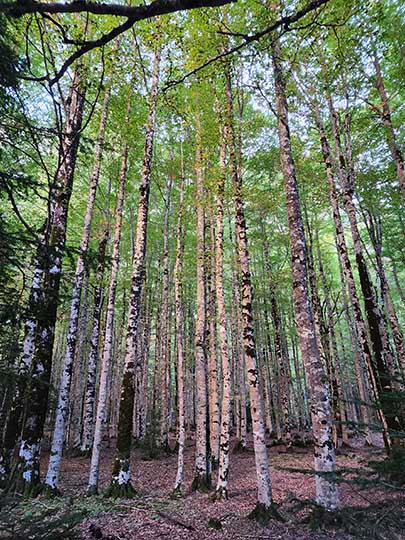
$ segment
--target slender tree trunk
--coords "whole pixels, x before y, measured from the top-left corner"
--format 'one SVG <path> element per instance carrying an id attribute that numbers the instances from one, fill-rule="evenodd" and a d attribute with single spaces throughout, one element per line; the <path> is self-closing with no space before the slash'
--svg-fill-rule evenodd
<path id="1" fill-rule="evenodd" d="M 279 368 L 280 378 L 280 383 L 279 388 L 280 392 L 283 421 L 282 440 L 289 449 L 292 443 L 291 438 L 290 416 L 289 407 L 289 387 L 287 373 L 288 358 L 283 343 L 283 336 L 282 323 L 278 307 L 276 296 L 274 279 L 271 271 L 268 245 L 265 239 L 263 244 L 265 260 L 265 264 L 269 285 L 271 316 L 274 328 L 274 332 L 275 352 Z"/>
<path id="2" fill-rule="evenodd" d="M 196 442 L 195 475 L 193 483 L 193 489 L 202 490 L 208 490 L 211 486 L 211 464 L 209 430 L 207 365 L 206 348 L 206 323 L 205 266 L 205 226 L 203 160 L 202 138 L 200 117 L 198 115 L 196 128 L 197 136 L 196 167 L 196 192 L 197 236 L 197 286 L 195 340 L 195 359 L 197 404 L 196 419 Z"/>
<path id="3" fill-rule="evenodd" d="M 105 258 L 107 244 L 109 239 L 110 231 L 109 223 L 104 228 L 99 245 L 97 270 L 96 273 L 96 284 L 94 293 L 93 320 L 91 337 L 90 350 L 87 369 L 87 374 L 84 399 L 82 425 L 83 425 L 81 446 L 79 450 L 86 455 L 91 451 L 93 436 L 95 400 L 96 396 L 96 380 L 97 366 L 99 358 L 100 324 L 103 300 L 103 281 L 105 265 Z"/>
<path id="4" fill-rule="evenodd" d="M 207 354 L 208 372 L 209 426 L 212 467 L 217 468 L 219 461 L 220 416 L 220 408 L 218 390 L 218 370 L 217 347 L 217 317 L 215 295 L 215 228 L 213 215 L 210 215 L 208 227 L 210 234 L 210 240 L 207 252 L 206 288 L 207 290 L 207 334 L 208 350 Z"/>
<path id="5" fill-rule="evenodd" d="M 373 245 L 376 258 L 377 268 L 381 288 L 381 292 L 386 311 L 388 315 L 395 347 L 403 378 L 405 382 L 405 351 L 402 331 L 400 326 L 392 300 L 389 286 L 384 267 L 382 255 L 382 243 L 381 218 L 376 218 L 371 211 L 368 211 L 368 229 Z"/>
<path id="6" fill-rule="evenodd" d="M 98 395 L 96 410 L 96 419 L 94 429 L 94 435 L 91 458 L 89 478 L 87 490 L 89 495 L 96 494 L 98 490 L 100 458 L 103 433 L 103 427 L 106 417 L 108 389 L 108 378 L 112 353 L 115 304 L 120 258 L 120 249 L 123 207 L 124 203 L 128 155 L 128 144 L 124 142 L 122 153 L 118 193 L 115 212 L 115 221 L 111 269 L 106 312 L 104 343 L 102 350 Z M 129 100 L 125 125 L 127 125 L 130 114 L 130 98 Z M 91 392 L 91 388 L 89 388 L 89 395 Z"/>
<path id="7" fill-rule="evenodd" d="M 238 264 L 240 272 L 242 287 L 242 295 L 241 299 L 244 349 L 246 366 L 248 374 L 249 394 L 253 428 L 253 438 L 258 488 L 258 494 L 257 505 L 252 515 L 263 521 L 267 521 L 275 512 L 273 506 L 272 491 L 267 450 L 265 436 L 265 426 L 259 380 L 255 339 L 253 327 L 252 300 L 252 286 L 247 239 L 247 231 L 242 194 L 242 180 L 239 174 L 235 148 L 235 140 L 232 85 L 229 67 L 226 67 L 225 73 L 226 81 L 227 131 L 235 214 L 236 239 L 238 251 Z"/>
<path id="8" fill-rule="evenodd" d="M 76 348 L 73 372 L 73 377 L 71 393 L 73 398 L 69 400 L 69 413 L 66 438 L 68 446 L 74 455 L 80 449 L 81 441 L 82 416 L 83 400 L 86 365 L 85 359 L 87 351 L 87 335 L 89 304 L 89 268 L 86 268 L 86 274 L 84 279 L 78 329 L 78 343 Z"/>
<path id="9" fill-rule="evenodd" d="M 337 399 L 337 406 L 339 410 L 341 434 L 342 436 L 342 443 L 348 446 L 349 440 L 347 429 L 347 417 L 344 399 L 344 393 L 342 385 L 342 380 L 341 371 L 339 363 L 339 358 L 332 306 L 329 291 L 322 261 L 322 260 L 318 235 L 317 236 L 317 252 L 320 276 L 324 293 L 326 310 L 328 319 L 327 329 L 329 337 L 330 349 L 329 353 L 332 362 L 334 358 L 335 375 Z"/>
<path id="10" fill-rule="evenodd" d="M 344 279 L 347 284 L 355 321 L 355 328 L 360 348 L 360 352 L 365 366 L 369 373 L 374 395 L 377 401 L 379 400 L 379 392 L 376 383 L 375 371 L 373 361 L 371 356 L 365 324 L 361 310 L 351 264 L 345 239 L 338 201 L 335 180 L 332 168 L 332 158 L 329 144 L 326 137 L 318 105 L 315 103 L 315 113 L 317 128 L 319 132 L 323 157 L 329 189 L 329 198 L 332 210 L 335 228 L 335 242 L 341 269 L 343 270 Z M 380 416 L 383 427 L 384 440 L 389 448 L 389 439 L 387 431 L 385 427 L 386 423 L 384 416 L 380 410 Z M 368 411 L 363 408 L 364 419 L 368 421 Z M 360 394 L 366 394 L 361 387 L 361 379 L 360 379 L 359 386 Z M 367 439 L 369 439 L 368 427 L 366 426 Z M 355 361 L 356 369 L 360 369 Z"/>
<path id="11" fill-rule="evenodd" d="M 399 182 L 402 193 L 402 197 L 405 198 L 405 174 L 404 159 L 400 148 L 398 144 L 394 129 L 392 123 L 389 101 L 385 88 L 382 76 L 380 62 L 377 53 L 375 51 L 374 53 L 373 61 L 376 74 L 376 87 L 379 93 L 381 101 L 382 109 L 380 113 L 381 119 L 385 128 L 387 141 L 391 154 L 393 160 L 395 164 L 397 177 Z"/>
<path id="12" fill-rule="evenodd" d="M 136 237 L 135 242 L 135 249 L 132 264 L 131 288 L 129 302 L 126 343 L 125 344 L 125 358 L 122 379 L 118 426 L 118 433 L 115 460 L 112 473 L 112 478 L 108 493 L 115 497 L 124 496 L 133 497 L 134 490 L 131 484 L 130 467 L 131 438 L 132 434 L 132 418 L 134 403 L 134 376 L 136 363 L 140 361 L 136 356 L 136 342 L 139 319 L 142 288 L 144 280 L 144 265 L 146 250 L 151 170 L 152 163 L 158 80 L 159 80 L 160 50 L 158 47 L 155 51 L 150 97 L 149 111 L 146 129 L 146 136 L 139 194 Z"/>
<path id="13" fill-rule="evenodd" d="M 219 447 L 219 464 L 218 477 L 215 496 L 216 499 L 228 499 L 228 493 L 229 461 L 230 445 L 231 413 L 231 379 L 232 375 L 230 363 L 227 333 L 225 302 L 223 269 L 224 235 L 224 195 L 226 171 L 226 134 L 223 127 L 221 131 L 220 162 L 220 170 L 218 179 L 217 192 L 216 232 L 215 253 L 215 286 L 218 317 L 221 362 L 222 368 L 222 394 L 220 434 Z"/>
<path id="14" fill-rule="evenodd" d="M 183 212 L 184 186 L 185 182 L 183 174 L 180 189 L 179 209 L 177 221 L 176 240 L 176 257 L 174 275 L 175 301 L 176 342 L 177 346 L 177 405 L 178 427 L 178 454 L 177 471 L 174 486 L 174 493 L 180 493 L 184 475 L 184 454 L 186 438 L 185 421 L 184 365 L 183 328 L 184 328 L 183 315 L 182 283 L 183 261 L 183 232 L 182 228 Z"/>
<path id="15" fill-rule="evenodd" d="M 66 423 L 69 407 L 69 398 L 78 332 L 79 315 L 83 281 L 86 273 L 86 257 L 90 239 L 92 218 L 100 174 L 102 153 L 103 149 L 110 92 L 108 88 L 104 97 L 103 109 L 101 116 L 98 139 L 96 144 L 94 166 L 89 185 L 89 190 L 78 259 L 73 287 L 69 324 L 69 329 L 67 337 L 67 346 L 63 364 L 56 415 L 47 474 L 45 480 L 45 486 L 49 492 L 58 491 L 59 477 Z"/>
<path id="16" fill-rule="evenodd" d="M 232 345 L 232 357 L 234 380 L 235 395 L 236 427 L 236 437 L 237 439 L 236 450 L 245 451 L 247 446 L 246 398 L 245 368 L 243 348 L 241 343 L 242 327 L 240 309 L 241 304 L 240 297 L 240 292 L 238 284 L 237 267 L 238 264 L 237 259 L 236 246 L 234 246 L 232 235 L 231 223 L 229 227 L 230 233 L 230 241 L 236 256 L 233 262 L 232 275 L 232 294 L 231 317 Z"/>
<path id="17" fill-rule="evenodd" d="M 389 429 L 396 431 L 401 429 L 397 416 L 396 405 L 391 397 L 392 393 L 392 378 L 390 374 L 390 366 L 394 365 L 385 324 L 382 314 L 377 302 L 374 289 L 365 260 L 357 222 L 357 215 L 353 200 L 354 189 L 353 184 L 353 171 L 347 168 L 346 162 L 342 151 L 336 114 L 331 97 L 329 95 L 328 102 L 332 125 L 332 130 L 335 142 L 338 159 L 338 171 L 343 190 L 343 200 L 345 211 L 349 219 L 360 283 L 364 299 L 364 305 L 369 327 L 371 340 L 377 371 L 374 375 L 376 382 L 381 403 Z"/>
<path id="18" fill-rule="evenodd" d="M 167 180 L 165 202 L 164 225 L 163 238 L 164 242 L 163 251 L 163 271 L 162 290 L 163 302 L 162 309 L 163 321 L 162 344 L 162 352 L 160 364 L 160 397 L 161 401 L 160 422 L 160 447 L 166 451 L 169 451 L 169 396 L 168 375 L 170 368 L 170 339 L 169 316 L 169 221 L 171 202 L 171 194 L 173 182 L 173 175 L 170 173 Z"/>
<path id="19" fill-rule="evenodd" d="M 292 153 L 288 120 L 288 109 L 280 56 L 280 50 L 279 43 L 274 43 L 272 52 L 277 108 L 278 128 L 282 169 L 285 183 L 292 263 L 294 308 L 299 337 L 300 347 L 311 395 L 311 415 L 314 444 L 316 483 L 316 495 L 317 503 L 327 511 L 335 511 L 339 504 L 338 489 L 333 477 L 336 461 L 332 438 L 331 414 L 327 379 L 317 345 L 315 327 L 308 289 L 308 279 L 306 261 L 306 247 L 295 168 Z"/>

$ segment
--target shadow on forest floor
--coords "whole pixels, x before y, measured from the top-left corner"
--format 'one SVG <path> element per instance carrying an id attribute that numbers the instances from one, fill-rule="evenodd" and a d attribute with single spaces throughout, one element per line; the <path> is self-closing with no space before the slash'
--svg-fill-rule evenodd
<path id="1" fill-rule="evenodd" d="M 310 518 L 314 508 L 314 481 L 312 473 L 312 450 L 308 448 L 285 453 L 275 446 L 269 449 L 274 498 L 287 523 L 273 521 L 265 528 L 246 518 L 255 505 L 256 487 L 254 456 L 252 452 L 232 454 L 229 501 L 212 503 L 208 494 L 190 492 L 193 473 L 194 454 L 192 445 L 188 445 L 186 455 L 186 472 L 183 497 L 174 500 L 169 497 L 175 476 L 177 458 L 176 454 L 162 455 L 158 460 L 142 461 L 140 449 L 135 450 L 132 464 L 133 482 L 138 492 L 136 498 L 127 501 L 106 499 L 101 496 L 84 498 L 90 459 L 86 457 L 68 458 L 63 459 L 61 485 L 64 496 L 50 500 L 39 498 L 33 501 L 0 498 L 0 537 L 15 540 L 62 540 L 66 539 L 143 540 L 167 539 L 172 540 L 236 539 L 281 540 L 405 540 L 405 490 L 380 474 L 385 468 L 372 469 L 367 465 L 371 460 L 380 463 L 384 456 L 380 449 L 359 447 L 338 456 L 340 489 L 342 506 L 336 523 L 317 527 Z M 108 448 L 104 452 L 101 471 L 102 488 L 108 484 L 114 452 Z M 44 455 L 44 466 L 48 459 Z"/>

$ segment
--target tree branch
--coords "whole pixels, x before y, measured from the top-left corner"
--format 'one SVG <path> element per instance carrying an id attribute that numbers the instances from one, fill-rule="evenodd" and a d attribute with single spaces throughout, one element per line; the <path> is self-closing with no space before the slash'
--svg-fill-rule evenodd
<path id="1" fill-rule="evenodd" d="M 69 3 L 49 2 L 38 2 L 31 0 L 19 0 L 12 2 L 0 1 L 0 12 L 15 16 L 19 16 L 31 13 L 78 13 L 85 12 L 100 15 L 109 15 L 127 17 L 133 19 L 133 23 L 137 21 L 146 19 L 173 12 L 203 7 L 208 7 L 221 6 L 237 0 L 154 0 L 149 5 L 131 6 L 116 4 L 100 3 L 83 0 L 79 0 Z"/>
<path id="2" fill-rule="evenodd" d="M 254 34 L 247 34 L 243 36 L 244 41 L 238 45 L 232 48 L 218 54 L 196 68 L 187 73 L 181 78 L 174 81 L 170 81 L 164 86 L 163 91 L 164 91 L 183 82 L 188 78 L 217 61 L 221 59 L 237 52 L 249 44 L 258 40 L 279 28 L 283 28 L 284 33 L 290 30 L 290 25 L 298 21 L 306 15 L 329 2 L 329 0 L 312 0 L 300 10 L 291 15 L 284 16 L 276 21 L 271 25 Z M 230 32 L 226 32 L 227 35 L 239 36 L 243 35 L 239 33 L 233 34 Z M 226 34 L 223 31 L 219 33 Z"/>

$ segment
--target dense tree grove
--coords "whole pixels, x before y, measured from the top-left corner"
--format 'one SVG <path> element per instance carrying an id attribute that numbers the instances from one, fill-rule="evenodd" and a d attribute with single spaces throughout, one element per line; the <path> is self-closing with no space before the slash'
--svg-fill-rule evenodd
<path id="1" fill-rule="evenodd" d="M 291 455 L 305 448 L 312 453 L 311 491 L 317 518 L 335 527 L 346 501 L 339 456 L 349 447 L 404 468 L 405 393 L 404 294 L 404 222 L 405 20 L 401 1 L 299 0 L 272 3 L 247 0 L 157 0 L 140 5 L 87 2 L 0 1 L 0 485 L 4 497 L 59 497 L 66 491 L 63 463 L 81 459 L 86 465 L 81 471 L 85 493 L 127 499 L 149 490 L 140 473 L 139 450 L 150 460 L 172 455 L 168 495 L 176 499 L 196 490 L 225 508 L 233 496 L 233 476 L 241 455 L 254 455 L 248 475 L 256 480 L 256 504 L 249 515 L 265 526 L 283 519 L 273 468 L 273 447 Z M 104 459 L 113 452 L 108 472 Z"/>

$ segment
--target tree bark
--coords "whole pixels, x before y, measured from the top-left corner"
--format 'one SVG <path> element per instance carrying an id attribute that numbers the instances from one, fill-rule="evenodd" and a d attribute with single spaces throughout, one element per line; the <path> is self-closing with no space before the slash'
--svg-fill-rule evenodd
<path id="1" fill-rule="evenodd" d="M 228 493 L 229 461 L 230 445 L 231 415 L 231 379 L 232 375 L 230 362 L 227 332 L 224 286 L 223 266 L 224 250 L 224 195 L 226 171 L 226 134 L 223 126 L 221 132 L 219 174 L 217 188 L 216 236 L 215 247 L 215 281 L 216 301 L 217 305 L 221 362 L 222 368 L 222 395 L 220 432 L 219 449 L 219 464 L 218 477 L 215 496 L 216 499 L 228 499 Z"/>
<path id="2" fill-rule="evenodd" d="M 368 341 L 365 324 L 361 310 L 355 282 L 344 233 L 338 201 L 335 179 L 333 173 L 332 157 L 330 147 L 325 132 L 318 105 L 316 103 L 314 109 L 317 127 L 320 136 L 321 148 L 326 171 L 327 180 L 329 187 L 329 198 L 332 210 L 335 228 L 335 243 L 339 261 L 345 280 L 347 284 L 355 321 L 355 328 L 362 358 L 365 366 L 369 373 L 374 396 L 378 402 L 379 398 L 379 390 L 376 384 L 375 370 Z M 386 426 L 386 421 L 384 415 L 380 411 L 380 417 L 383 427 L 384 440 L 389 448 L 389 439 L 387 431 L 384 426 Z M 365 391 L 361 386 L 362 382 L 362 377 L 358 381 L 361 398 Z M 363 409 L 364 420 L 368 420 L 369 417 L 367 409 Z M 355 365 L 358 372 L 359 368 L 355 355 Z M 366 431 L 367 437 L 369 440 L 368 427 L 366 424 Z M 350 317 L 347 315 L 349 323 Z"/>
<path id="3" fill-rule="evenodd" d="M 269 516 L 272 512 L 273 501 L 267 450 L 265 436 L 265 426 L 260 388 L 255 339 L 253 324 L 252 301 L 253 294 L 247 238 L 247 231 L 242 194 L 242 179 L 238 172 L 238 166 L 235 147 L 235 140 L 233 102 L 231 76 L 227 65 L 225 69 L 226 87 L 226 96 L 227 131 L 234 203 L 236 240 L 238 252 L 238 266 L 240 273 L 242 288 L 242 295 L 241 299 L 244 353 L 248 377 L 250 404 L 252 416 L 253 438 L 258 488 L 257 505 L 252 515 L 261 516 Z"/>
<path id="4" fill-rule="evenodd" d="M 120 176 L 119 179 L 119 187 L 115 212 L 115 220 L 111 269 L 106 312 L 105 331 L 101 360 L 99 386 L 94 429 L 94 435 L 91 458 L 89 478 L 87 492 L 89 495 L 96 494 L 98 490 L 100 457 L 103 433 L 103 424 L 106 418 L 107 401 L 108 391 L 108 378 L 111 360 L 113 341 L 113 333 L 115 309 L 115 302 L 120 261 L 120 249 L 122 222 L 122 217 L 125 194 L 125 187 L 127 171 L 128 153 L 128 144 L 124 143 L 122 151 Z M 127 125 L 130 114 L 130 97 L 129 99 L 125 124 Z M 89 388 L 89 394 L 93 391 Z"/>
<path id="5" fill-rule="evenodd" d="M 207 340 L 206 329 L 206 315 L 205 272 L 205 217 L 204 202 L 205 196 L 203 170 L 203 157 L 201 120 L 199 114 L 196 119 L 196 135 L 197 139 L 196 160 L 196 178 L 197 250 L 197 287 L 196 310 L 195 339 L 195 376 L 197 404 L 196 417 L 196 441 L 195 474 L 192 489 L 207 490 L 211 487 L 211 464 L 209 431 L 208 390 L 206 344 Z"/>
<path id="6" fill-rule="evenodd" d="M 314 439 L 314 449 L 316 484 L 316 502 L 327 511 L 335 511 L 339 505 L 338 489 L 333 476 L 335 469 L 336 461 L 332 438 L 332 432 L 330 402 L 327 380 L 317 345 L 315 327 L 308 288 L 308 278 L 306 260 L 306 247 L 296 175 L 292 152 L 288 120 L 288 110 L 284 80 L 280 56 L 280 47 L 277 41 L 272 47 L 272 55 L 277 107 L 277 116 L 281 163 L 285 184 L 292 264 L 293 282 L 293 297 L 294 309 L 299 337 L 300 347 L 310 391 L 312 428 Z"/>
<path id="7" fill-rule="evenodd" d="M 185 403 L 184 380 L 184 355 L 183 334 L 184 326 L 182 286 L 183 258 L 183 231 L 182 227 L 184 191 L 185 181 L 182 170 L 182 177 L 180 189 L 179 212 L 178 212 L 176 236 L 176 257 L 174 273 L 175 305 L 176 338 L 177 350 L 177 403 L 178 429 L 178 457 L 176 478 L 174 484 L 174 493 L 180 493 L 184 475 L 184 454 L 186 438 L 185 419 Z"/>
<path id="8" fill-rule="evenodd" d="M 79 313 L 83 282 L 86 272 L 86 260 L 91 231 L 91 225 L 101 168 L 101 163 L 105 134 L 110 93 L 108 88 L 105 93 L 99 129 L 99 133 L 95 151 L 94 166 L 89 184 L 89 190 L 81 240 L 73 288 L 69 322 L 69 329 L 67 337 L 67 343 L 59 389 L 58 401 L 49 462 L 45 483 L 48 492 L 58 491 L 59 477 L 66 423 L 69 407 L 69 398 L 78 332 Z"/>
<path id="9" fill-rule="evenodd" d="M 68 100 L 69 106 L 60 145 L 58 167 L 49 194 L 49 205 L 41 261 L 38 266 L 44 268 L 36 316 L 37 323 L 30 386 L 26 396 L 27 410 L 20 444 L 18 465 L 9 490 L 17 489 L 30 497 L 38 491 L 39 479 L 39 461 L 40 447 L 47 410 L 52 361 L 52 353 L 63 258 L 65 247 L 69 204 L 73 186 L 74 174 L 82 124 L 85 95 L 85 86 L 83 66 L 78 64 L 74 74 Z"/>
<path id="10" fill-rule="evenodd" d="M 405 172 L 404 159 L 400 148 L 398 144 L 396 135 L 392 124 L 391 113 L 388 96 L 386 92 L 381 70 L 380 62 L 377 53 L 374 51 L 373 59 L 376 75 L 375 84 L 380 96 L 382 108 L 380 115 L 382 121 L 386 132 L 387 142 L 393 160 L 395 165 L 397 177 L 401 190 L 403 199 L 405 199 Z"/>
<path id="11" fill-rule="evenodd" d="M 108 493 L 114 497 L 126 496 L 131 497 L 135 493 L 131 484 L 130 463 L 132 428 L 132 419 L 134 404 L 134 378 L 136 363 L 142 360 L 136 356 L 136 343 L 142 290 L 144 279 L 144 264 L 146 252 L 151 169 L 153 153 L 154 132 L 160 61 L 161 54 L 159 46 L 155 51 L 149 102 L 149 111 L 146 129 L 146 136 L 139 194 L 135 248 L 132 264 L 132 270 L 125 349 L 125 358 L 122 379 L 117 438 L 116 455 L 112 473 L 112 478 Z"/>
<path id="12" fill-rule="evenodd" d="M 391 399 L 393 384 L 390 369 L 394 364 L 384 320 L 376 298 L 374 289 L 365 260 L 361 240 L 358 229 L 356 209 L 353 202 L 354 188 L 354 172 L 346 162 L 342 150 L 336 112 L 334 108 L 331 96 L 328 95 L 328 104 L 338 160 L 337 166 L 343 192 L 342 194 L 345 211 L 348 217 L 353 241 L 356 261 L 368 324 L 376 368 L 374 375 L 378 389 L 378 391 L 388 428 L 394 431 L 401 430 L 401 426 L 398 422 L 395 400 Z"/>
<path id="13" fill-rule="evenodd" d="M 89 454 L 92 448 L 96 391 L 96 376 L 99 357 L 100 324 L 103 300 L 103 281 L 105 265 L 105 257 L 107 245 L 110 234 L 110 228 L 108 223 L 104 228 L 101 239 L 99 243 L 98 260 L 96 275 L 96 284 L 94 292 L 93 320 L 91 337 L 90 350 L 88 361 L 84 401 L 83 409 L 82 430 L 82 439 L 80 449 L 82 453 Z"/>

